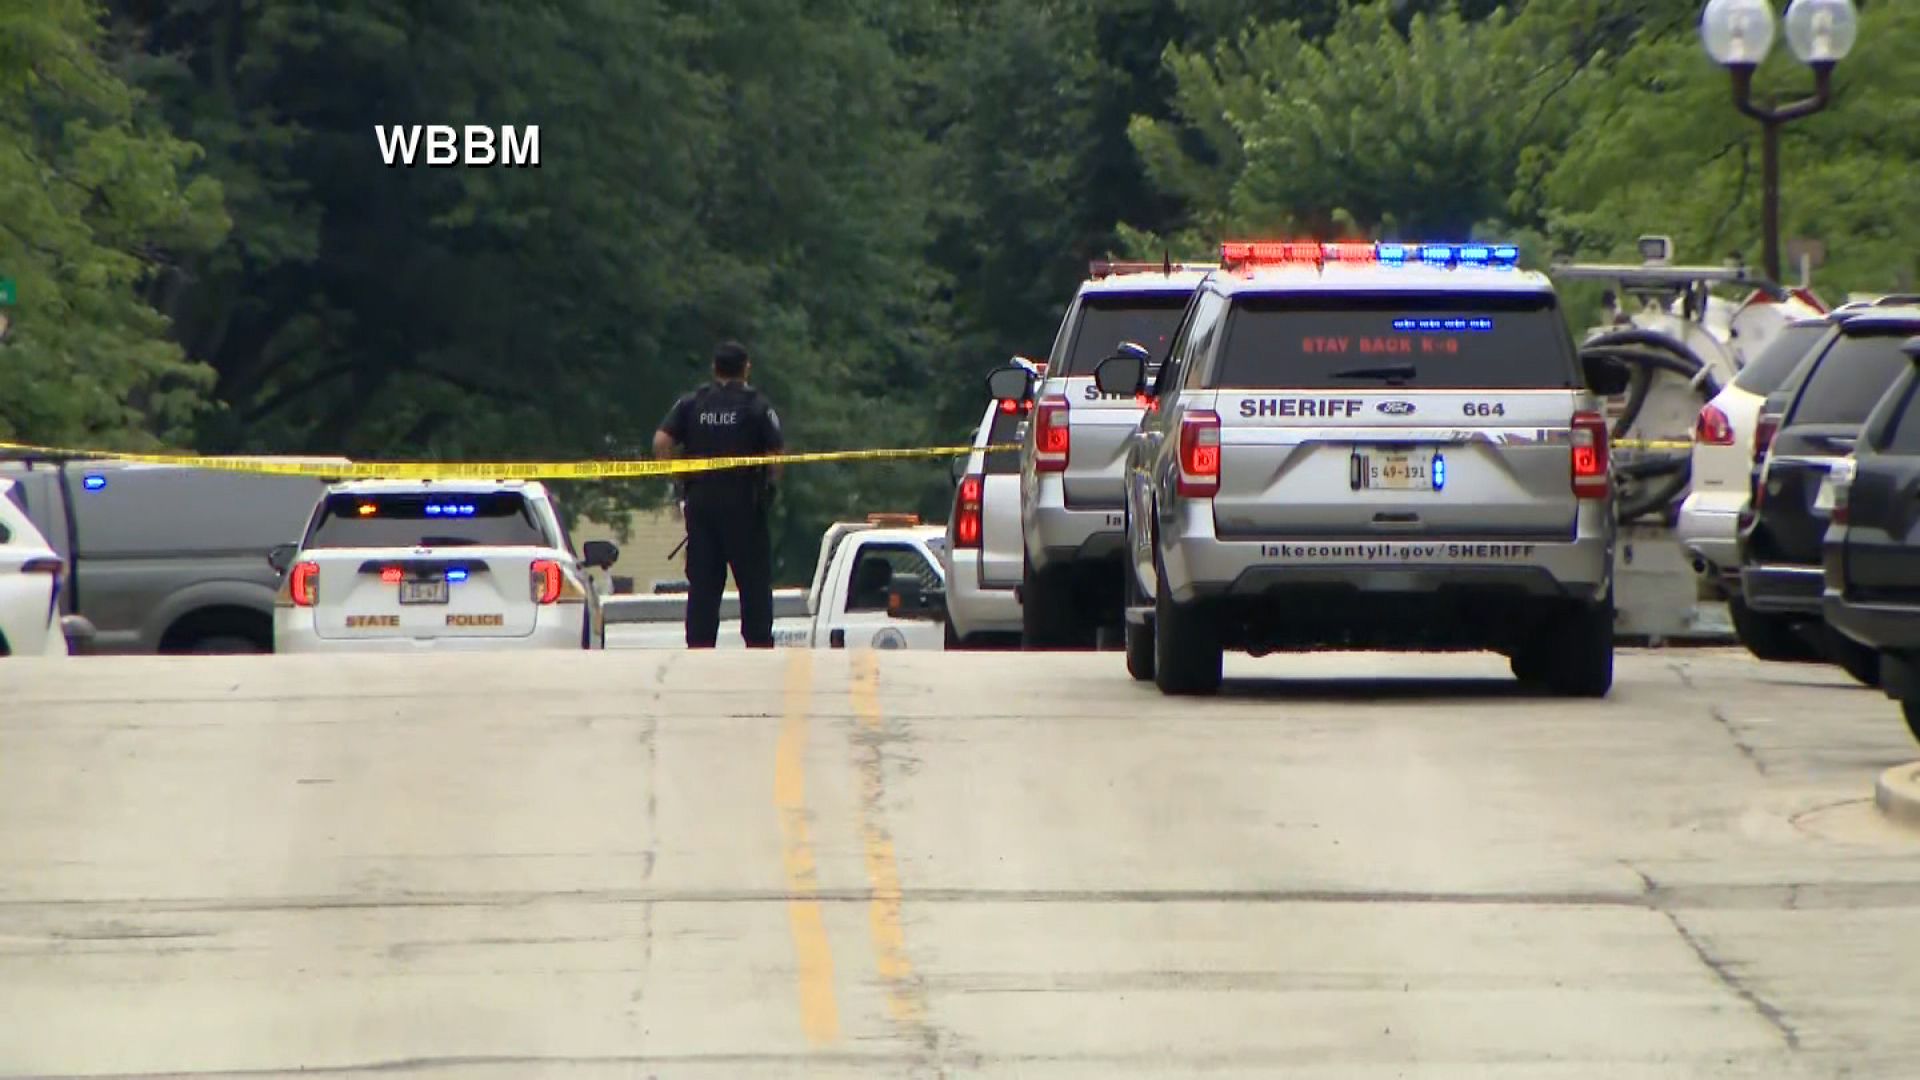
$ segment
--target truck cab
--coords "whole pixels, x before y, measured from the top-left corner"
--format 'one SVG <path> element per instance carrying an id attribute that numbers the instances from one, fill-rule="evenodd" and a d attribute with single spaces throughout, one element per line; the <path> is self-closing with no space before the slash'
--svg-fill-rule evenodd
<path id="1" fill-rule="evenodd" d="M 823 648 L 944 649 L 945 639 L 945 526 L 920 524 L 915 515 L 874 514 L 866 521 L 834 523 L 824 534 L 812 581 L 805 593 L 803 608 L 797 590 L 778 590 L 775 596 L 774 638 L 777 647 Z M 605 599 L 606 648 L 683 648 L 685 597 L 614 597 Z M 723 596 L 719 648 L 742 648 L 736 593 Z"/>

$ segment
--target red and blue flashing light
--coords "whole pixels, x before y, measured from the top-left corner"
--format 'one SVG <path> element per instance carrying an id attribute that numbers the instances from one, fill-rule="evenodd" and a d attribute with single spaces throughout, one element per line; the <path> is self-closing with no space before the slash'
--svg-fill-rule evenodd
<path id="1" fill-rule="evenodd" d="M 1476 243 L 1418 243 L 1226 241 L 1221 248 L 1222 264 L 1230 268 L 1249 268 L 1255 266 L 1323 266 L 1327 264 L 1373 264 L 1398 267 L 1410 264 L 1447 268 L 1515 268 L 1519 261 L 1517 245 Z"/>

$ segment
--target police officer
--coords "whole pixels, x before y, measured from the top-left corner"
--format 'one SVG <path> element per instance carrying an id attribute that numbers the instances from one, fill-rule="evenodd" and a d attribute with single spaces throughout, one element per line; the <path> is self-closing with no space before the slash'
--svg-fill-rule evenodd
<path id="1" fill-rule="evenodd" d="M 688 648 L 713 648 L 717 642 L 720 605 L 729 567 L 738 590 L 742 636 L 748 648 L 773 648 L 771 568 L 768 510 L 779 465 L 691 473 L 683 481 L 688 593 L 685 627 Z M 713 381 L 676 401 L 654 435 L 655 456 L 701 458 L 771 454 L 785 449 L 779 418 L 768 398 L 746 382 L 751 367 L 745 347 L 730 340 L 717 346 L 712 358 Z"/>

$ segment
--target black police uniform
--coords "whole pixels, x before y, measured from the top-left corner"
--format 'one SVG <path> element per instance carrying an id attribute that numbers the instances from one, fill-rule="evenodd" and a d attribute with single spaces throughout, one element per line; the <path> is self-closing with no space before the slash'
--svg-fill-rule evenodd
<path id="1" fill-rule="evenodd" d="M 689 648 L 710 648 L 716 645 L 721 600 L 729 566 L 739 593 L 742 637 L 749 648 L 772 648 L 771 552 L 767 517 L 772 488 L 765 466 L 691 474 L 683 480 L 687 537 L 686 564 L 689 589 L 686 616 L 686 641 Z M 777 412 L 761 392 L 741 382 L 715 382 L 678 399 L 660 426 L 690 458 L 761 455 L 780 452 L 785 446 Z"/>

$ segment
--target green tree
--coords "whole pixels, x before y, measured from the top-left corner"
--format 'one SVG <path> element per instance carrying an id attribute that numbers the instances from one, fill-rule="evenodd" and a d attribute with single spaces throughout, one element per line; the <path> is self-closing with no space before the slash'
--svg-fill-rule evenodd
<path id="1" fill-rule="evenodd" d="M 1586 257 L 1631 257 L 1633 237 L 1650 232 L 1672 235 L 1683 258 L 1712 262 L 1736 252 L 1757 267 L 1760 248 L 1760 128 L 1736 112 L 1729 99 L 1728 75 L 1705 55 L 1691 24 L 1667 23 L 1640 34 L 1604 79 L 1583 87 L 1576 99 L 1581 124 L 1560 147 L 1538 149 L 1525 168 L 1520 203 L 1533 203 L 1559 249 Z M 1913 279 L 1920 242 L 1920 194 L 1907 179 L 1920 157 L 1920 100 L 1905 89 L 1920 84 L 1920 57 L 1906 44 L 1920 39 L 1920 11 L 1908 5 L 1877 3 L 1864 7 L 1856 51 L 1836 69 L 1831 108 L 1781 129 L 1782 237 L 1809 236 L 1825 241 L 1829 262 L 1815 278 L 1832 297 L 1850 290 L 1885 291 Z M 1782 45 L 1758 73 L 1756 94 L 1782 101 L 1810 93 L 1811 77 Z"/>
<path id="2" fill-rule="evenodd" d="M 184 178 L 198 151 L 150 123 L 138 94 L 121 81 L 105 58 L 98 8 L 85 0 L 50 0 L 0 11 L 0 247 L 0 277 L 16 278 L 20 293 L 13 338 L 0 352 L 9 391 L 0 397 L 0 433 L 15 440 L 78 445 L 146 446 L 179 436 L 203 402 L 211 373 L 166 338 L 167 322 L 155 305 L 183 286 L 178 259 L 215 243 L 226 224 L 216 183 Z"/>
<path id="3" fill-rule="evenodd" d="M 1549 34 L 1539 21 L 1510 19 L 1498 10 L 1474 22 L 1448 6 L 1430 14 L 1396 12 L 1396 4 L 1370 3 L 1345 8 L 1331 30 L 1315 42 L 1291 20 L 1259 26 L 1206 52 L 1171 50 L 1166 61 L 1176 80 L 1176 123 L 1136 117 L 1131 130 L 1153 178 L 1190 207 L 1185 236 L 1195 245 L 1236 229 L 1272 235 L 1444 237 L 1468 235 L 1477 223 L 1500 217 L 1508 208 L 1513 177 L 1530 147 L 1552 140 L 1567 127 L 1566 87 L 1578 81 L 1584 66 L 1540 47 Z M 1135 233 L 1136 247 L 1153 239 Z"/>

